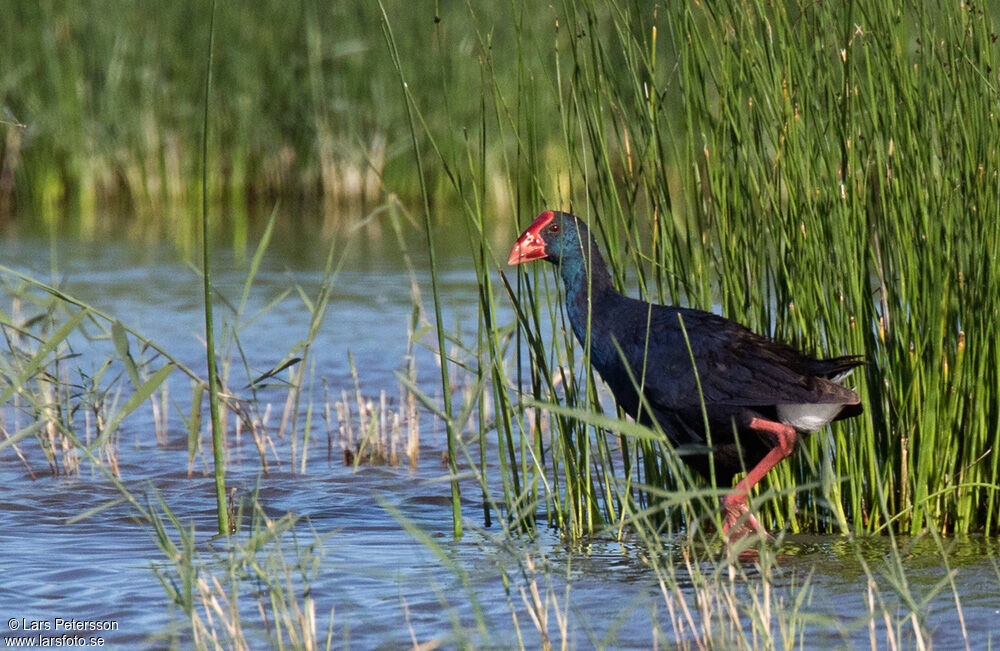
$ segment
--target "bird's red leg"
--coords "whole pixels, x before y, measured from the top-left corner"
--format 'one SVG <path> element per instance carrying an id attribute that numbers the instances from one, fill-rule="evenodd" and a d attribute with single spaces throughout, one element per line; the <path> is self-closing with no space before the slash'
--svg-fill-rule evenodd
<path id="1" fill-rule="evenodd" d="M 769 470 L 793 452 L 797 435 L 796 430 L 789 425 L 754 417 L 749 424 L 751 429 L 774 434 L 777 438 L 778 442 L 757 465 L 753 467 L 735 487 L 734 492 L 722 499 L 723 515 L 723 530 L 730 540 L 736 540 L 749 533 L 756 533 L 762 537 L 770 537 L 749 511 L 747 504 L 747 496 L 751 488 L 763 478 Z M 747 522 L 738 528 L 734 529 L 743 514 L 746 514 Z"/>

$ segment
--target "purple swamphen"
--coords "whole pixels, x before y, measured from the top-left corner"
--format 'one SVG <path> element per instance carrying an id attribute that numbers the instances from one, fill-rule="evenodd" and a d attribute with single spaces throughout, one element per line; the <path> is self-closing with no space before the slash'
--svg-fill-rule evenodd
<path id="1" fill-rule="evenodd" d="M 705 478 L 711 478 L 710 457 L 719 486 L 731 486 L 735 475 L 746 468 L 747 474 L 722 501 L 724 534 L 732 540 L 753 532 L 767 538 L 767 533 L 748 510 L 747 493 L 774 466 L 793 452 L 800 433 L 818 430 L 830 422 L 862 413 L 859 396 L 838 383 L 847 373 L 864 362 L 857 355 L 818 360 L 790 346 L 756 334 L 736 322 L 699 310 L 652 304 L 623 296 L 614 287 L 597 245 L 584 222 L 569 213 L 545 211 L 517 239 L 507 262 L 512 266 L 541 258 L 557 265 L 565 286 L 567 313 L 575 335 L 582 344 L 590 337 L 591 363 L 611 389 L 618 404 L 627 414 L 647 425 L 657 423 L 675 446 L 689 445 L 698 452 L 683 454 L 682 459 Z M 708 453 L 705 422 L 707 418 L 712 443 L 711 458 Z"/>

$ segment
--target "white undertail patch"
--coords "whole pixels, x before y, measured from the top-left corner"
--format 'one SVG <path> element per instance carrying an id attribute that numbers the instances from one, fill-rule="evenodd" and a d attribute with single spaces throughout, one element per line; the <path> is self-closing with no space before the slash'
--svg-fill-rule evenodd
<path id="1" fill-rule="evenodd" d="M 802 404 L 783 404 L 775 405 L 779 421 L 801 431 L 817 431 L 833 420 L 841 411 L 845 405 L 840 403 L 806 403 Z M 855 370 L 850 369 L 833 377 L 830 381 L 839 384 Z"/>

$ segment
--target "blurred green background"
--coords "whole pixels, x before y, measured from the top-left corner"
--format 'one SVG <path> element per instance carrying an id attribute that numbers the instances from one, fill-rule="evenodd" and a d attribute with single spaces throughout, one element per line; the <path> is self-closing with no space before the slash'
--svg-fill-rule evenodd
<path id="1" fill-rule="evenodd" d="M 0 219 L 24 229 L 40 225 L 91 237 L 121 225 L 107 216 L 125 214 L 129 221 L 161 222 L 155 215 L 180 209 L 172 218 L 185 219 L 200 196 L 201 135 L 211 3 L 105 0 L 83 3 L 47 0 L 12 3 L 0 29 Z M 277 198 L 316 201 L 328 219 L 356 218 L 385 200 L 386 192 L 413 198 L 419 192 L 399 74 L 394 69 L 382 27 L 383 13 L 377 1 L 220 2 L 217 10 L 215 63 L 210 108 L 209 192 L 231 214 L 261 207 L 268 212 Z M 477 139 L 488 106 L 491 135 L 497 121 L 493 93 L 511 92 L 504 100 L 515 114 L 522 99 L 513 94 L 528 76 L 545 78 L 534 87 L 551 91 L 559 40 L 570 39 L 559 9 L 546 5 L 516 7 L 506 3 L 461 4 L 387 0 L 385 7 L 408 86 L 429 130 L 440 135 L 436 147 L 464 149 L 467 138 Z M 487 166 L 496 174 L 503 156 L 523 147 L 557 140 L 559 120 L 553 96 L 532 106 L 550 106 L 548 114 L 517 117 L 533 121 L 535 143 L 489 137 Z M 444 182 L 440 164 L 428 170 L 432 188 Z M 491 199 L 504 205 L 509 198 L 500 190 Z"/>

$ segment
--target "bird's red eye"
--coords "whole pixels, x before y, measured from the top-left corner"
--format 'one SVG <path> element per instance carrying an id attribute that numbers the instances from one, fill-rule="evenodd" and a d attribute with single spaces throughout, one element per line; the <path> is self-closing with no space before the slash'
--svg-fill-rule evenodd
<path id="1" fill-rule="evenodd" d="M 558 223 L 552 223 L 549 228 L 550 232 L 557 233 L 560 229 L 560 227 Z"/>

